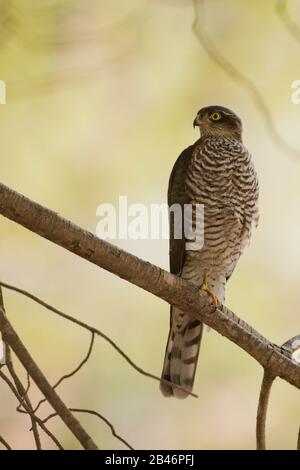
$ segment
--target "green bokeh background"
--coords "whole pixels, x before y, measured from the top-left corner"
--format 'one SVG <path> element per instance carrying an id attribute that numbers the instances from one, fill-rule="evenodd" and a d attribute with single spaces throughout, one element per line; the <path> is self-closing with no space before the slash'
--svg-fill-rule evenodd
<path id="1" fill-rule="evenodd" d="M 169 173 L 179 152 L 198 137 L 191 124 L 199 107 L 216 103 L 231 107 L 241 116 L 244 124 L 244 141 L 253 154 L 261 183 L 260 223 L 228 286 L 227 305 L 272 341 L 280 344 L 299 332 L 300 222 L 300 156 L 291 157 L 276 145 L 268 133 L 262 116 L 245 90 L 232 81 L 208 56 L 191 31 L 194 17 L 192 2 L 175 0 L 77 1 L 73 0 L 15 1 L 1 2 L 0 79 L 7 83 L 7 105 L 0 106 L 1 181 L 95 233 L 97 223 L 96 208 L 102 202 L 117 204 L 119 195 L 127 195 L 130 203 L 165 203 Z M 60 387 L 61 395 L 69 406 L 95 409 L 111 420 L 117 431 L 137 449 L 253 449 L 255 445 L 255 420 L 262 370 L 252 358 L 214 331 L 204 337 L 195 386 L 199 399 L 169 400 L 162 397 L 155 382 L 138 374 L 105 341 L 97 340 L 91 359 L 79 373 Z M 160 375 L 169 323 L 168 306 L 157 298 L 86 262 L 9 221 L 1 218 L 1 279 L 28 290 L 68 313 L 96 326 L 116 341 L 138 365 L 155 374 Z M 287 30 L 276 12 L 275 1 L 210 0 L 207 5 L 205 17 L 206 29 L 227 58 L 254 82 L 264 97 L 281 137 L 299 149 L 300 106 L 291 103 L 291 83 L 299 77 L 300 44 Z M 7 313 L 21 337 L 52 383 L 79 363 L 88 348 L 89 335 L 77 327 L 58 318 L 21 296 L 4 291 Z M 267 439 L 269 448 L 295 449 L 299 422 L 299 391 L 278 379 L 273 387 L 267 425 Z M 28 418 L 15 412 L 16 401 L 4 384 L 0 384 L 1 401 L 0 432 L 14 448 L 34 448 Z M 116 241 L 117 245 L 164 268 L 168 268 L 168 243 L 162 240 L 142 241 Z M 101 448 L 122 448 L 105 424 L 94 418 L 80 415 L 81 420 Z M 58 420 L 53 420 L 50 425 L 67 448 L 77 448 L 72 436 Z M 300 25 L 300 10 L 295 2 L 291 2 L 290 13 Z M 32 399 L 34 403 L 41 397 L 32 385 Z M 45 437 L 44 444 L 52 449 L 52 444 Z M 45 416 L 48 410 L 45 406 L 40 416 Z"/>

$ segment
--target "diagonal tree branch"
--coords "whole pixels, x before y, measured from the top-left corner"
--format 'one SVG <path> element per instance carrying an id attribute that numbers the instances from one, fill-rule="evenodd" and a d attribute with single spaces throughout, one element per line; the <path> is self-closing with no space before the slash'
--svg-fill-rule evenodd
<path id="1" fill-rule="evenodd" d="M 6 450 L 12 450 L 11 446 L 8 443 L 0 434 L 0 443 L 4 446 Z"/>
<path id="2" fill-rule="evenodd" d="M 194 285 L 154 265 L 126 252 L 99 238 L 60 216 L 56 213 L 34 202 L 22 195 L 0 183 L 0 214 L 16 222 L 37 234 L 120 277 L 138 286 L 177 307 L 199 317 L 203 322 L 242 348 L 272 374 L 280 377 L 300 389 L 300 365 L 289 357 L 288 353 L 265 338 L 223 305 L 219 310 L 213 306 L 210 297 Z"/>
<path id="3" fill-rule="evenodd" d="M 0 329 L 7 344 L 14 352 L 27 371 L 43 394 L 46 396 L 48 401 L 66 425 L 81 444 L 84 449 L 91 450 L 96 450 L 97 446 L 68 408 L 66 406 L 49 383 L 44 375 L 28 352 L 5 315 L 4 310 L 0 306 Z"/>

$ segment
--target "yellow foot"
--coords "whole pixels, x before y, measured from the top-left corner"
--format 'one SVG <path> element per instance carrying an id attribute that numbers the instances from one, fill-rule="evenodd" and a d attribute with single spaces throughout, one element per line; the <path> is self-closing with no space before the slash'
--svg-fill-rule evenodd
<path id="1" fill-rule="evenodd" d="M 205 274 L 203 283 L 201 287 L 201 290 L 205 291 L 212 300 L 213 303 L 216 308 L 220 307 L 221 303 L 218 298 L 211 290 L 208 285 L 207 276 Z"/>

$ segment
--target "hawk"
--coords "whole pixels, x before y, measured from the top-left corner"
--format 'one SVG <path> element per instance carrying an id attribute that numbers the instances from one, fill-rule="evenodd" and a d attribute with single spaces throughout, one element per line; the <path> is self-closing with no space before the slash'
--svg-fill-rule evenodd
<path id="1" fill-rule="evenodd" d="M 204 237 L 202 249 L 188 249 L 184 235 L 180 238 L 174 236 L 174 217 L 170 217 L 170 271 L 184 279 L 194 283 L 210 295 L 216 307 L 225 302 L 226 283 L 231 276 L 245 246 L 249 241 L 253 224 L 258 225 L 258 179 L 251 156 L 242 141 L 242 124 L 240 119 L 232 110 L 216 105 L 203 108 L 198 112 L 193 125 L 200 127 L 200 138 L 181 153 L 174 166 L 170 177 L 168 191 L 168 205 L 179 204 L 182 210 L 186 204 L 191 204 L 193 214 L 197 204 L 202 204 L 204 209 Z M 195 317 L 175 307 L 171 307 L 170 328 L 160 385 L 163 395 L 184 398 L 189 394 L 193 386 L 203 329 L 203 324 Z M 192 216 L 189 223 L 194 224 Z"/>

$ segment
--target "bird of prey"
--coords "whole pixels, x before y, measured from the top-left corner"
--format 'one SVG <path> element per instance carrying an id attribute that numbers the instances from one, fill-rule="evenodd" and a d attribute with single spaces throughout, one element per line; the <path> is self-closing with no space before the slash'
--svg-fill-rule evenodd
<path id="1" fill-rule="evenodd" d="M 216 105 L 203 108 L 198 112 L 193 125 L 200 127 L 200 138 L 181 153 L 174 166 L 169 180 L 168 197 L 168 205 L 179 204 L 181 208 L 190 203 L 193 213 L 197 204 L 202 204 L 204 209 L 204 239 L 202 249 L 187 249 L 185 236 L 178 238 L 174 236 L 174 220 L 170 215 L 170 271 L 184 279 L 194 283 L 208 293 L 216 307 L 225 302 L 225 286 L 234 269 L 245 246 L 249 242 L 252 226 L 258 224 L 258 180 L 251 156 L 242 141 L 242 124 L 240 118 L 230 109 Z M 171 307 L 170 328 L 160 385 L 163 395 L 184 398 L 188 396 L 193 386 L 203 328 L 203 324 L 196 317 L 175 307 Z"/>

